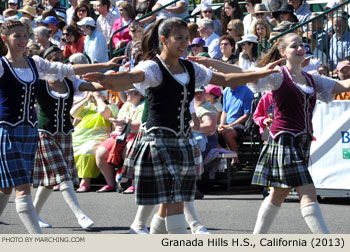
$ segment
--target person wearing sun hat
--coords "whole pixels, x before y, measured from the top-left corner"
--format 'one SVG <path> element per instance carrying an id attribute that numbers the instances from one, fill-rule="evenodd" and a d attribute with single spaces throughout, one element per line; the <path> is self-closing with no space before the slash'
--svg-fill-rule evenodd
<path id="1" fill-rule="evenodd" d="M 200 18 L 206 18 L 210 19 L 214 21 L 214 32 L 221 37 L 222 33 L 220 21 L 215 15 L 213 10 L 211 4 L 206 2 L 202 2 L 200 6 Z"/>
<path id="2" fill-rule="evenodd" d="M 191 44 L 189 45 L 191 52 L 193 56 L 198 56 L 199 53 L 206 52 L 207 54 L 208 49 L 205 45 L 205 41 L 202 38 L 198 37 L 193 39 Z"/>
<path id="3" fill-rule="evenodd" d="M 30 19 L 31 21 L 31 27 L 32 29 L 36 28 L 36 23 L 34 19 L 36 18 L 36 8 L 28 5 L 27 5 L 23 7 L 24 8 L 17 11 L 22 14 L 22 17 L 25 17 Z"/>
<path id="4" fill-rule="evenodd" d="M 294 13 L 294 9 L 292 5 L 287 4 L 283 4 L 277 11 L 272 12 L 272 15 L 278 22 L 279 23 L 283 21 L 288 21 L 298 23 L 299 21 L 297 17 Z"/>
<path id="5" fill-rule="evenodd" d="M 308 3 L 306 1 L 302 0 L 288 0 L 288 4 L 292 5 L 294 9 L 294 13 L 297 17 L 299 21 L 299 23 L 302 23 L 310 19 L 311 15 L 310 7 Z"/>
<path id="6" fill-rule="evenodd" d="M 248 70 L 255 67 L 257 65 L 258 53 L 258 37 L 252 34 L 247 34 L 242 37 L 242 40 L 238 41 L 237 44 L 242 48 L 242 52 L 239 55 L 239 66 L 243 69 Z"/>

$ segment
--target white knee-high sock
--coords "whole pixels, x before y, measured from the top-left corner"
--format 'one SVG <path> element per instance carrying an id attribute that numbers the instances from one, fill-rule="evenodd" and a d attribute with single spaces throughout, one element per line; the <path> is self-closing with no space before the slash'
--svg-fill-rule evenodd
<path id="1" fill-rule="evenodd" d="M 32 202 L 32 196 L 30 195 L 25 195 L 15 199 L 16 207 L 17 212 L 20 218 L 27 230 L 30 234 L 42 234 L 42 231 L 39 225 L 38 221 L 38 217 L 36 211 Z"/>
<path id="2" fill-rule="evenodd" d="M 132 224 L 131 225 L 132 228 L 139 230 L 143 229 L 146 225 L 147 221 L 151 215 L 152 212 L 154 208 L 154 205 L 139 205 L 138 208 L 136 215 Z"/>
<path id="3" fill-rule="evenodd" d="M 39 186 L 35 195 L 34 201 L 33 204 L 38 215 L 39 215 L 43 206 L 52 192 L 52 189 L 49 189 L 43 186 Z"/>
<path id="4" fill-rule="evenodd" d="M 165 220 L 166 228 L 168 232 L 168 234 L 188 234 L 187 231 L 187 222 L 186 222 L 184 214 L 176 214 L 178 215 L 173 215 L 165 217 Z"/>
<path id="5" fill-rule="evenodd" d="M 84 215 L 85 215 L 82 210 L 80 206 L 74 190 L 73 182 L 70 180 L 68 181 L 64 181 L 60 183 L 60 190 L 64 199 L 73 212 L 76 218 L 78 219 Z"/>
<path id="6" fill-rule="evenodd" d="M 269 197 L 267 197 L 263 202 L 260 207 L 257 218 L 253 234 L 266 234 L 271 226 L 280 208 L 271 203 Z"/>
<path id="7" fill-rule="evenodd" d="M 3 211 L 6 207 L 11 194 L 4 194 L 4 193 L 0 191 L 0 217 Z"/>
<path id="8" fill-rule="evenodd" d="M 156 213 L 154 215 L 150 224 L 150 234 L 167 234 L 168 232 L 166 228 L 165 219 L 161 217 Z"/>
<path id="9" fill-rule="evenodd" d="M 194 200 L 190 202 L 184 202 L 184 212 L 186 220 L 190 227 L 193 233 L 200 228 L 204 226 L 200 223 L 200 222 L 195 210 Z"/>
<path id="10" fill-rule="evenodd" d="M 311 203 L 304 205 L 306 206 L 301 207 L 301 213 L 308 226 L 309 227 L 313 234 L 328 234 L 330 233 L 324 220 L 319 204 L 317 202 L 313 202 Z"/>

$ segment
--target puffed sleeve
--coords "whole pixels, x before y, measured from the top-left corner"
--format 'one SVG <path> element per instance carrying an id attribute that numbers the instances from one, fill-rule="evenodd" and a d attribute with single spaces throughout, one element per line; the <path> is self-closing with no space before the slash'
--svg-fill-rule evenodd
<path id="1" fill-rule="evenodd" d="M 62 80 L 67 77 L 68 78 L 73 81 L 75 76 L 74 70 L 72 65 L 68 64 L 64 64 L 57 62 L 50 62 L 36 55 L 32 57 L 35 62 L 36 66 L 39 73 L 39 77 L 40 79 L 49 80 Z"/>
<path id="2" fill-rule="evenodd" d="M 246 85 L 254 92 L 265 92 L 269 91 L 276 90 L 280 87 L 283 81 L 283 75 L 280 67 L 276 66 L 278 67 L 274 68 L 280 71 L 278 73 L 274 73 L 267 76 L 258 80 L 257 84 L 249 83 Z M 260 70 L 256 68 L 257 72 L 258 71 Z"/>
<path id="3" fill-rule="evenodd" d="M 212 78 L 212 74 L 213 74 L 212 70 L 211 70 L 203 65 L 194 62 L 190 62 L 193 64 L 195 73 L 195 83 L 196 87 L 204 86 L 208 84 Z"/>
<path id="4" fill-rule="evenodd" d="M 139 63 L 132 71 L 134 71 L 139 70 L 144 72 L 145 76 L 144 81 L 139 83 L 134 83 L 135 88 L 142 90 L 146 90 L 150 87 L 155 87 L 161 84 L 161 83 L 163 79 L 162 73 L 158 65 L 155 61 L 150 60 L 146 60 Z"/>
<path id="5" fill-rule="evenodd" d="M 336 95 L 331 93 L 333 89 L 336 82 L 337 81 L 329 77 L 324 76 L 319 74 L 318 71 L 310 71 L 312 72 L 308 72 L 313 78 L 317 95 L 317 99 L 323 101 L 327 103 L 333 100 L 335 96 Z"/>

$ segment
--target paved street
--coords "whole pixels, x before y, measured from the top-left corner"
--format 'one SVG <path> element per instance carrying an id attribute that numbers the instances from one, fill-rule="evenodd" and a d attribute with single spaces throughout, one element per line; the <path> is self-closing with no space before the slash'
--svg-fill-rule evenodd
<path id="1" fill-rule="evenodd" d="M 247 234 L 252 233 L 254 226 L 257 213 L 262 200 L 262 195 L 258 192 L 253 192 L 245 190 L 235 190 L 232 194 L 226 195 L 219 193 L 215 195 L 206 195 L 204 199 L 195 201 L 198 214 L 202 222 L 209 230 L 212 234 Z M 134 195 L 124 195 L 116 192 L 100 194 L 93 191 L 88 193 L 78 194 L 78 198 L 83 209 L 89 217 L 95 221 L 95 227 L 88 233 L 115 234 L 122 234 L 127 232 L 136 212 L 136 206 L 134 202 Z M 51 234 L 74 234 L 87 233 L 78 224 L 73 214 L 64 201 L 60 192 L 53 192 L 44 207 L 40 216 L 45 220 L 53 225 L 54 228 L 44 229 L 44 233 Z M 311 233 L 304 222 L 300 213 L 298 200 L 295 196 L 291 196 L 283 205 L 271 229 L 271 233 Z M 349 212 L 350 198 L 345 200 L 333 199 L 328 199 L 320 205 L 331 233 L 337 233 L 350 234 L 350 210 Z M 13 234 L 26 233 L 25 229 L 20 221 L 15 209 L 14 198 L 14 194 L 11 195 L 10 202 L 0 218 L 0 234 Z"/>

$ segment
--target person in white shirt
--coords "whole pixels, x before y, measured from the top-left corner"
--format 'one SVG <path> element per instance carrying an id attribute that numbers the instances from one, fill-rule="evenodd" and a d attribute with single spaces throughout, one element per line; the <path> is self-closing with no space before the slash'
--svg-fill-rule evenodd
<path id="1" fill-rule="evenodd" d="M 182 19 L 183 19 L 189 15 L 189 13 L 187 9 L 189 4 L 189 0 L 181 0 L 173 4 L 158 12 L 157 13 L 157 19 L 173 17 L 178 17 Z M 173 1 L 171 0 L 158 0 L 154 6 L 153 5 L 152 11 L 153 11 Z"/>
<path id="2" fill-rule="evenodd" d="M 205 18 L 200 20 L 198 25 L 198 29 L 200 36 L 204 39 L 205 43 L 205 44 L 208 48 L 208 53 L 211 58 L 215 58 L 215 59 L 219 58 L 223 55 L 222 54 L 220 50 L 219 40 L 220 38 L 214 31 L 214 21 L 210 19 Z"/>
<path id="3" fill-rule="evenodd" d="M 59 23 L 55 16 L 49 16 L 40 22 L 43 23 L 50 31 L 50 42 L 55 45 L 59 47 L 61 49 L 63 49 L 64 45 L 62 41 L 62 32 L 59 28 Z"/>
<path id="4" fill-rule="evenodd" d="M 76 0 L 68 0 L 68 2 L 71 7 L 67 9 L 66 13 L 67 23 L 69 25 L 71 24 L 73 15 L 74 13 L 74 11 L 78 4 L 78 1 Z"/>
<path id="5" fill-rule="evenodd" d="M 118 16 L 109 11 L 110 7 L 110 1 L 108 0 L 98 0 L 96 4 L 97 11 L 98 11 L 100 15 L 97 20 L 96 23 L 96 27 L 104 36 L 108 45 L 109 44 L 109 40 L 112 33 L 113 24 L 115 19 L 120 18 Z"/>

